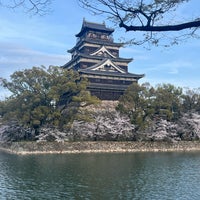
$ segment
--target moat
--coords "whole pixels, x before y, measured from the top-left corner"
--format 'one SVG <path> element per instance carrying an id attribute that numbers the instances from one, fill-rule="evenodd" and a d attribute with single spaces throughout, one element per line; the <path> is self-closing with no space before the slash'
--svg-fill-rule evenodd
<path id="1" fill-rule="evenodd" d="M 21 156 L 0 152 L 0 199 L 91 199 L 161 199 L 165 200 L 186 199 L 199 199 L 200 195 L 200 187 L 199 183 L 200 177 L 200 154 L 198 150 L 197 152 L 155 152 L 116 153 L 64 154 L 26 155 Z"/>

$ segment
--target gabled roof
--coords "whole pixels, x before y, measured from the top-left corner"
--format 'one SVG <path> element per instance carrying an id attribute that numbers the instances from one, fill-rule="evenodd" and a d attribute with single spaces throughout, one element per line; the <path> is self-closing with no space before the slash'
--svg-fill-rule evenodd
<path id="1" fill-rule="evenodd" d="M 115 64 L 109 59 L 105 59 L 100 62 L 92 66 L 87 68 L 87 69 L 95 71 L 97 70 L 100 71 L 109 71 L 122 73 L 126 73 L 125 71 Z M 109 66 L 109 70 L 108 67 L 107 68 L 104 66 Z"/>
<path id="2" fill-rule="evenodd" d="M 98 55 L 101 51 L 103 53 L 107 53 L 109 55 L 113 58 L 116 58 L 116 56 L 115 56 L 108 50 L 107 50 L 105 46 L 102 46 L 94 52 L 89 55 L 93 55 L 91 56 L 96 55 Z"/>
<path id="3" fill-rule="evenodd" d="M 103 61 L 101 56 L 92 55 L 94 56 L 88 54 L 78 53 L 76 56 L 64 65 L 63 64 L 63 68 L 67 68 L 73 63 L 79 59 L 82 58 L 86 58 L 92 60 L 99 60 L 99 61 L 98 65 L 99 64 L 103 62 L 108 59 L 108 58 L 104 58 Z M 109 60 L 111 60 L 112 64 L 114 62 L 123 62 L 127 63 L 127 64 L 133 60 L 132 58 L 124 58 L 118 57 L 120 58 L 109 58 Z"/>
<path id="4" fill-rule="evenodd" d="M 108 28 L 105 26 L 105 23 L 99 24 L 101 23 L 96 23 L 90 22 L 83 20 L 81 31 L 77 34 L 76 33 L 76 37 L 81 37 L 82 34 L 87 30 L 101 31 L 106 32 L 112 34 L 110 33 L 114 32 L 114 29 Z"/>

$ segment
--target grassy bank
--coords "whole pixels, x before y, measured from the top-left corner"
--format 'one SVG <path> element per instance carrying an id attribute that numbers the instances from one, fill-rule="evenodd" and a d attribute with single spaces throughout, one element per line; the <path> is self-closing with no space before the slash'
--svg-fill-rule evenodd
<path id="1" fill-rule="evenodd" d="M 114 142 L 100 141 L 98 142 L 65 142 L 61 143 L 55 142 L 24 142 L 2 143 L 0 145 L 0 150 L 15 154 L 25 155 L 28 154 L 42 154 L 63 153 L 98 153 L 103 152 L 101 153 L 114 152 L 161 152 L 184 151 L 200 151 L 200 141 L 182 141 L 174 143 L 166 142 Z"/>

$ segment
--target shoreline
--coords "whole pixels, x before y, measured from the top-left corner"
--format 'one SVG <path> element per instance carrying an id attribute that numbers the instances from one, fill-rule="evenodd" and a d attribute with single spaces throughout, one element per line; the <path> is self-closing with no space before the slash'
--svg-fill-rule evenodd
<path id="1" fill-rule="evenodd" d="M 155 141 L 157 142 L 135 141 L 125 141 L 121 142 L 115 141 L 100 141 L 96 142 L 90 141 L 83 141 L 81 142 L 22 142 L 4 143 L 0 143 L 0 150 L 12 154 L 20 155 L 43 154 L 67 154 L 90 153 L 114 153 L 149 152 L 183 152 L 196 151 L 200 151 L 200 141 L 189 141 L 169 142 Z"/>

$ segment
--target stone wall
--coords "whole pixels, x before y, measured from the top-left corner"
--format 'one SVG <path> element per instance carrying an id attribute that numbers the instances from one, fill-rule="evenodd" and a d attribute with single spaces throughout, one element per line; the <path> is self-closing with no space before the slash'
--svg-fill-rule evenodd
<path id="1" fill-rule="evenodd" d="M 110 153 L 114 152 L 118 153 L 133 152 L 162 152 L 185 151 L 200 151 L 200 141 L 180 141 L 175 143 L 165 142 L 110 142 L 106 142 L 24 142 L 4 143 L 0 143 L 0 150 L 2 150 L 10 153 L 21 154 L 29 154 L 62 153 Z"/>

